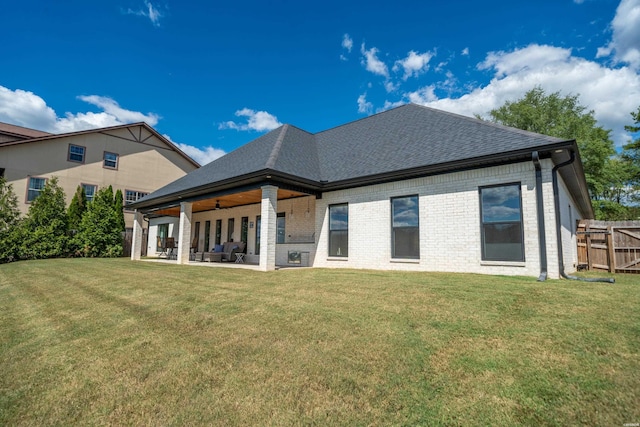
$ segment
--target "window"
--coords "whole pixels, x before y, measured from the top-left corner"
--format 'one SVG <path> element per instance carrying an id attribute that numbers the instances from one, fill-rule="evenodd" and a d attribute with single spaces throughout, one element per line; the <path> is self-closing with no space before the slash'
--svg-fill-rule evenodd
<path id="1" fill-rule="evenodd" d="M 235 220 L 234 218 L 229 218 L 228 221 L 228 227 L 227 234 L 228 234 L 227 238 L 227 242 L 233 241 L 234 236 Z"/>
<path id="2" fill-rule="evenodd" d="M 135 202 L 148 194 L 147 192 L 142 192 L 130 190 L 125 190 L 125 205 Z"/>
<path id="3" fill-rule="evenodd" d="M 5 169 L 6 168 L 0 168 L 0 177 L 4 177 Z"/>
<path id="4" fill-rule="evenodd" d="M 210 247 L 210 238 L 211 224 L 211 220 L 210 222 L 209 220 L 205 222 L 205 228 L 204 245 L 205 251 L 209 251 Z"/>
<path id="5" fill-rule="evenodd" d="M 392 221 L 392 258 L 400 258 L 419 259 L 419 220 L 418 195 L 401 197 L 391 199 Z"/>
<path id="6" fill-rule="evenodd" d="M 330 205 L 329 208 L 329 256 L 337 256 L 348 257 L 348 204 Z"/>
<path id="7" fill-rule="evenodd" d="M 216 245 L 220 245 L 221 243 L 221 236 L 222 224 L 222 220 L 218 219 L 217 221 L 216 219 L 216 226 L 215 243 Z"/>
<path id="8" fill-rule="evenodd" d="M 166 239 L 168 235 L 169 224 L 159 224 L 157 228 L 158 229 L 157 236 L 157 244 L 156 251 L 160 253 L 163 249 L 162 244 Z"/>
<path id="9" fill-rule="evenodd" d="M 30 177 L 29 176 L 29 180 L 27 196 L 27 202 L 31 202 L 37 198 L 40 194 L 44 188 L 46 184 L 46 178 Z"/>
<path id="10" fill-rule="evenodd" d="M 97 189 L 96 185 L 85 184 L 81 184 L 81 186 L 84 190 L 87 202 L 90 202 L 94 200 L 95 194 Z"/>
<path id="11" fill-rule="evenodd" d="M 276 243 L 285 243 L 285 228 L 286 214 L 283 212 L 277 214 L 277 238 Z"/>
<path id="12" fill-rule="evenodd" d="M 194 248 L 197 253 L 198 250 L 199 243 L 200 227 L 200 222 L 195 222 L 193 237 L 191 242 L 192 248 Z M 193 246 L 195 243 L 195 247 Z"/>
<path id="13" fill-rule="evenodd" d="M 255 247 L 255 254 L 258 255 L 260 254 L 260 246 L 261 220 L 261 216 L 259 215 L 257 216 L 256 216 Z"/>
<path id="14" fill-rule="evenodd" d="M 85 159 L 85 147 L 69 144 L 68 160 L 71 161 L 75 162 L 84 163 Z"/>
<path id="15" fill-rule="evenodd" d="M 521 202 L 521 189 L 519 183 L 480 188 L 481 208 L 482 259 L 492 261 L 524 261 L 523 232 Z"/>
<path id="16" fill-rule="evenodd" d="M 106 168 L 113 169 L 117 169 L 118 167 L 118 163 L 119 155 L 115 153 L 108 152 L 104 152 L 104 157 L 103 166 Z"/>
<path id="17" fill-rule="evenodd" d="M 240 241 L 247 243 L 248 231 L 248 217 L 242 217 L 241 220 L 241 234 Z M 246 249 L 246 244 L 245 247 Z"/>

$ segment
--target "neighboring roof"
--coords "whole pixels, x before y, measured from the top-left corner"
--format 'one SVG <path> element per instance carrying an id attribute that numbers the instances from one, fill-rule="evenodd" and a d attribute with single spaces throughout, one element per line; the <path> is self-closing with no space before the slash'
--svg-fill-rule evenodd
<path id="1" fill-rule="evenodd" d="M 59 134 L 52 134 L 33 130 L 29 130 L 35 133 L 39 133 L 39 135 L 34 135 L 27 139 L 23 139 L 4 142 L 0 142 L 0 147 L 14 145 L 31 143 L 35 142 L 52 140 L 85 134 L 98 133 L 107 134 L 112 131 L 122 129 L 138 127 L 142 127 L 158 139 L 198 168 L 201 166 L 198 163 L 185 153 L 169 140 L 157 132 L 154 128 L 143 122 L 128 124 L 79 131 Z M 2 125 L 19 128 L 17 126 L 0 123 L 0 133 Z M 144 138 L 137 142 L 145 142 Z M 136 136 L 132 132 L 132 137 Z"/>
<path id="2" fill-rule="evenodd" d="M 207 194 L 234 185 L 245 185 L 266 178 L 289 178 L 298 185 L 320 191 L 324 191 L 435 173 L 504 162 L 531 159 L 531 151 L 545 151 L 549 157 L 556 148 L 576 147 L 575 141 L 555 138 L 413 104 L 412 103 L 314 134 L 309 133 L 290 125 L 284 125 L 252 141 L 236 150 L 169 184 L 135 203 L 131 207 L 150 207 L 169 200 Z"/>
<path id="3" fill-rule="evenodd" d="M 37 130 L 19 126 L 6 123 L 0 122 L 0 134 L 1 134 L 13 137 L 17 139 L 21 139 L 34 138 L 38 137 L 51 135 L 49 133 Z"/>

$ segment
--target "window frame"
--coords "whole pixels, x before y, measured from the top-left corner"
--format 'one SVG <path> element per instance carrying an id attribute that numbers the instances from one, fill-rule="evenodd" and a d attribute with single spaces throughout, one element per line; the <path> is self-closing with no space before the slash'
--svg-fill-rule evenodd
<path id="1" fill-rule="evenodd" d="M 286 243 L 286 212 L 279 212 L 276 216 L 276 244 L 282 244 Z"/>
<path id="2" fill-rule="evenodd" d="M 228 218 L 227 233 L 227 240 L 225 241 L 229 242 L 233 241 L 235 228 L 235 218 L 231 217 L 233 218 Z"/>
<path id="3" fill-rule="evenodd" d="M 98 186 L 93 184 L 80 183 L 81 187 L 84 191 L 87 202 L 91 202 L 94 200 L 96 192 L 97 192 L 98 188 Z M 90 200 L 87 194 L 87 188 L 89 187 L 93 187 L 93 193 Z"/>
<path id="4" fill-rule="evenodd" d="M 508 182 L 510 183 L 497 184 L 478 187 L 479 200 L 480 226 L 481 254 L 481 260 L 489 262 L 526 262 L 525 250 L 522 194 L 522 186 L 521 182 Z M 485 222 L 484 218 L 483 195 L 483 190 L 502 187 L 509 187 L 511 186 L 517 188 L 518 192 L 519 214 L 519 221 L 489 221 Z M 520 226 L 519 235 L 520 239 L 521 257 L 518 259 L 506 259 L 494 257 L 489 257 L 487 253 L 485 240 L 486 236 L 486 229 L 485 225 L 509 225 L 511 224 L 517 224 Z"/>
<path id="5" fill-rule="evenodd" d="M 113 170 L 118 170 L 119 166 L 119 154 L 117 153 L 105 151 L 103 153 L 103 168 Z M 112 160 L 107 160 L 107 156 L 108 154 L 116 156 L 115 157 L 115 161 Z M 112 162 L 112 161 L 116 164 L 113 166 L 107 165 L 107 161 Z"/>
<path id="6" fill-rule="evenodd" d="M 328 256 L 333 257 L 340 257 L 347 258 L 349 249 L 349 203 L 340 203 L 338 204 L 332 204 L 328 206 L 328 217 L 329 221 L 328 230 L 329 235 L 328 238 Z M 346 228 L 332 228 L 332 209 L 346 207 Z M 342 232 L 346 231 L 346 248 L 343 254 L 340 245 L 336 253 L 332 253 L 333 244 L 333 240 L 338 237 L 334 237 L 334 232 Z"/>
<path id="7" fill-rule="evenodd" d="M 125 189 L 124 194 L 124 199 L 123 201 L 125 209 L 128 204 L 133 203 L 137 201 L 143 197 L 149 194 L 148 192 L 144 192 L 142 191 Z M 128 197 L 128 193 L 135 193 L 136 197 L 135 200 L 128 200 L 127 195 Z"/>
<path id="8" fill-rule="evenodd" d="M 261 240 L 260 236 L 261 228 L 261 215 L 257 215 L 256 218 L 255 239 L 255 246 L 254 251 L 255 255 L 260 255 L 260 250 Z"/>
<path id="9" fill-rule="evenodd" d="M 217 219 L 216 222 L 215 236 L 214 243 L 216 245 L 220 245 L 221 243 L 222 229 L 222 219 Z"/>
<path id="10" fill-rule="evenodd" d="M 205 223 L 204 236 L 204 251 L 206 252 L 210 250 L 210 239 L 211 225 L 211 221 L 206 219 Z"/>
<path id="11" fill-rule="evenodd" d="M 48 178 L 44 177 L 32 176 L 28 176 L 27 179 L 28 180 L 25 199 L 26 203 L 32 203 L 40 194 L 42 192 L 48 181 Z M 38 189 L 32 189 L 31 186 L 31 181 L 32 179 L 36 179 L 43 180 L 43 184 L 42 188 Z M 30 193 L 33 191 L 37 191 L 37 195 L 32 198 L 30 198 Z"/>
<path id="12" fill-rule="evenodd" d="M 419 194 L 410 194 L 412 195 L 399 196 L 390 198 L 391 222 L 390 226 L 391 232 L 391 258 L 393 259 L 420 260 L 420 214 L 419 203 L 420 199 Z M 394 211 L 395 213 L 394 201 L 402 199 L 408 199 L 410 198 L 415 198 L 416 202 L 417 226 L 394 226 Z M 417 244 L 417 254 L 413 255 L 398 255 L 396 252 L 396 230 L 411 230 L 415 229 Z"/>
<path id="13" fill-rule="evenodd" d="M 77 163 L 83 164 L 85 163 L 86 155 L 86 148 L 87 147 L 69 143 L 68 146 L 68 152 L 67 161 Z M 72 155 L 77 155 L 77 153 L 72 153 L 72 148 L 81 148 L 82 150 L 81 160 L 76 160 L 72 158 Z"/>

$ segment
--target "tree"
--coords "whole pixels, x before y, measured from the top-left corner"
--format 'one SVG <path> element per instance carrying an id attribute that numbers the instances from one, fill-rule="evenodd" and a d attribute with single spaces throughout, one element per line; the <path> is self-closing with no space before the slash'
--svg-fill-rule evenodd
<path id="1" fill-rule="evenodd" d="M 627 164 L 629 178 L 628 185 L 630 189 L 630 199 L 635 202 L 640 202 L 640 133 L 640 105 L 636 112 L 632 112 L 630 113 L 635 124 L 631 125 L 625 126 L 625 130 L 634 134 L 638 137 L 635 140 L 623 147 L 622 158 Z"/>
<path id="2" fill-rule="evenodd" d="M 592 198 L 596 199 L 603 198 L 608 190 L 614 171 L 610 170 L 609 158 L 615 154 L 614 144 L 610 137 L 610 131 L 598 126 L 593 111 L 586 111 L 585 107 L 579 104 L 577 95 L 570 95 L 563 97 L 557 92 L 547 95 L 541 87 L 536 87 L 525 94 L 523 98 L 514 102 L 507 102 L 499 108 L 493 110 L 489 113 L 493 121 L 505 125 L 560 138 L 576 140 L 578 145 L 585 172 L 586 179 Z"/>
<path id="3" fill-rule="evenodd" d="M 125 232 L 124 208 L 124 204 L 122 190 L 118 189 L 115 194 L 114 199 L 114 207 L 115 213 L 117 217 L 118 227 L 119 232 Z"/>
<path id="4" fill-rule="evenodd" d="M 58 179 L 54 177 L 49 179 L 38 197 L 32 202 L 27 215 L 22 223 L 19 231 L 20 245 L 19 252 L 20 258 L 29 259 L 60 257 L 67 255 L 68 235 L 67 237 L 68 223 L 64 191 L 58 184 Z"/>
<path id="5" fill-rule="evenodd" d="M 89 204 L 80 224 L 79 231 L 74 238 L 74 244 L 79 248 L 80 254 L 89 257 L 114 257 L 121 256 L 123 251 L 121 234 L 119 220 L 115 208 L 114 198 L 112 186 L 99 189 L 93 201 Z"/>
<path id="6" fill-rule="evenodd" d="M 79 228 L 82 218 L 82 217 L 86 210 L 87 206 L 87 201 L 85 192 L 82 186 L 78 186 L 76 192 L 73 197 L 68 209 L 68 225 L 70 231 L 77 231 Z"/>
<path id="7" fill-rule="evenodd" d="M 4 177 L 0 176 L 0 263 L 4 263 L 12 261 L 16 258 L 18 253 L 17 248 L 17 239 L 15 239 L 16 229 L 19 225 L 20 215 L 18 208 L 18 201 L 17 197 L 13 191 L 12 185 L 8 184 Z"/>

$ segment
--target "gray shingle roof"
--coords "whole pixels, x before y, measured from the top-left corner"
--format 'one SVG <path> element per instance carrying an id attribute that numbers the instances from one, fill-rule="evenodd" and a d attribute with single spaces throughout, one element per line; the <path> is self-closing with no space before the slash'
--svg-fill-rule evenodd
<path id="1" fill-rule="evenodd" d="M 260 137 L 145 197 L 140 205 L 148 206 L 151 200 L 187 193 L 195 193 L 198 189 L 215 190 L 217 184 L 228 183 L 262 171 L 291 175 L 307 181 L 323 184 L 394 173 L 412 169 L 452 163 L 484 157 L 499 156 L 525 150 L 532 151 L 571 141 L 546 136 L 494 124 L 484 121 L 413 104 L 403 106 L 317 133 L 312 134 L 290 125 L 284 125 Z"/>

